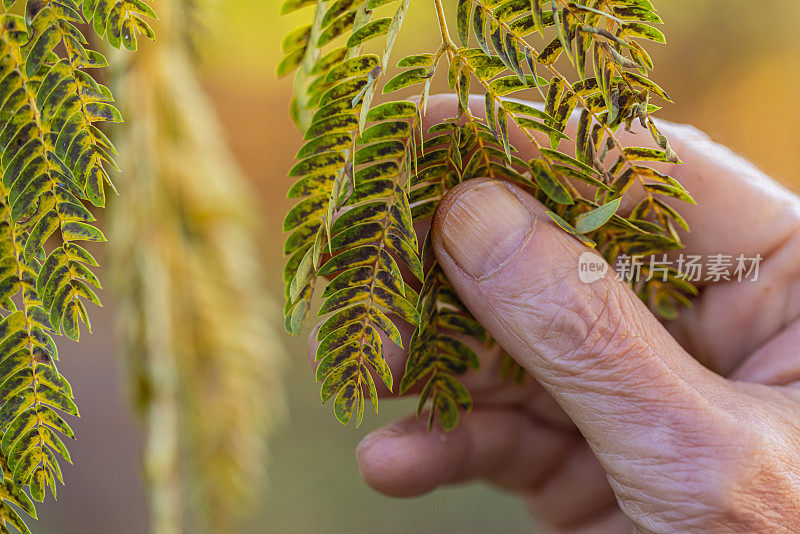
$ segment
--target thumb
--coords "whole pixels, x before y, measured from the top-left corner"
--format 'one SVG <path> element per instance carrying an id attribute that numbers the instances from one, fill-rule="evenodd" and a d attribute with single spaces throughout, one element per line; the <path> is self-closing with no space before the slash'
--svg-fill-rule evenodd
<path id="1" fill-rule="evenodd" d="M 551 222 L 543 206 L 524 190 L 501 181 L 472 180 L 456 187 L 442 202 L 433 221 L 433 244 L 438 261 L 464 303 L 500 344 L 547 389 L 575 423 L 595 450 L 612 456 L 635 454 L 637 441 L 645 452 L 652 445 L 650 429 L 662 436 L 667 427 L 684 431 L 699 430 L 714 416 L 713 404 L 726 386 L 723 379 L 707 370 L 686 353 L 628 287 L 611 275 L 589 284 L 579 279 L 579 258 L 587 249 Z"/>

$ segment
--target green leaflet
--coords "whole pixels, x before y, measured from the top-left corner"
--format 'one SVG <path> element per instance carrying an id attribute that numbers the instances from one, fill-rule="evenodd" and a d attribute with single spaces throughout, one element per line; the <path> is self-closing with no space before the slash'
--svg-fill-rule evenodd
<path id="1" fill-rule="evenodd" d="M 589 247 L 597 244 L 608 262 L 621 254 L 659 253 L 681 247 L 676 228 L 686 228 L 686 222 L 666 197 L 692 202 L 691 196 L 672 178 L 646 166 L 646 162 L 680 162 L 651 117 L 659 108 L 650 102 L 651 96 L 670 101 L 662 88 L 647 76 L 653 62 L 641 43 L 648 41 L 664 42 L 663 34 L 651 25 L 662 22 L 649 0 L 562 2 L 547 0 L 459 0 L 449 7 L 435 0 L 437 17 L 447 17 L 462 46 L 458 46 L 441 23 L 442 45 L 438 50 L 418 50 L 397 62 L 399 69 L 386 76 L 388 53 L 398 34 L 409 1 L 399 2 L 393 17 L 372 18 L 372 10 L 393 2 L 337 0 L 325 4 L 316 42 L 308 25 L 290 33 L 284 42 L 285 57 L 278 72 L 285 73 L 301 61 L 299 50 L 317 50 L 318 56 L 308 68 L 314 78 L 297 98 L 311 101 L 313 117 L 291 171 L 290 197 L 299 199 L 286 217 L 284 229 L 291 232 L 285 243 L 286 325 L 294 334 L 313 311 L 310 302 L 320 276 L 328 279 L 322 295 L 317 374 L 324 400 L 332 400 L 336 417 L 344 423 L 353 418 L 360 424 L 366 399 L 377 400 L 375 376 L 388 387 L 396 383 L 382 357 L 386 338 L 399 345 L 403 321 L 415 327 L 408 344 L 410 355 L 399 392 L 421 386 L 419 410 L 429 407 L 430 424 L 437 418 L 448 431 L 471 406 L 470 395 L 458 381 L 459 375 L 479 365 L 474 349 L 454 332 L 482 343 L 491 342 L 482 327 L 470 316 L 427 251 L 418 247 L 413 223 L 432 217 L 445 193 L 465 180 L 482 177 L 512 182 L 531 190 L 546 207 L 554 223 Z M 655 311 L 671 317 L 690 289 L 677 280 L 658 288 L 647 281 L 642 294 Z M 454 99 L 452 115 L 422 129 L 422 119 L 435 77 L 446 80 Z M 621 146 L 617 134 L 620 127 L 633 128 L 635 123 L 648 130 L 655 148 Z M 637 183 L 648 193 L 630 214 L 621 212 L 622 198 Z M 289 0 L 283 10 L 296 10 L 310 3 Z M 564 71 L 563 54 L 572 62 L 572 74 Z M 483 105 L 476 108 L 473 93 L 483 93 Z M 574 137 L 574 153 L 562 147 Z M 520 376 L 521 371 L 508 364 L 509 375 Z M 567 128 L 574 115 L 577 128 Z M 540 39 L 550 27 L 549 41 Z M 378 38 L 385 35 L 383 54 Z"/>
<path id="2" fill-rule="evenodd" d="M 426 81 L 426 75 L 429 71 L 425 68 L 412 68 L 400 73 L 395 76 L 384 85 L 382 92 L 386 94 L 394 92 L 416 84 L 423 83 Z"/>
<path id="3" fill-rule="evenodd" d="M 622 75 L 623 79 L 628 83 L 632 85 L 642 87 L 649 90 L 658 96 L 669 102 L 672 102 L 663 89 L 654 82 L 644 76 L 634 72 L 623 72 Z"/>
<path id="4" fill-rule="evenodd" d="M 588 234 L 600 228 L 608 222 L 617 211 L 621 202 L 621 198 L 618 198 L 606 204 L 578 216 L 575 221 L 575 228 L 579 234 Z"/>
<path id="5" fill-rule="evenodd" d="M 558 204 L 569 205 L 574 203 L 572 196 L 568 189 L 561 183 L 557 175 L 541 160 L 531 160 L 530 167 L 537 185 L 550 199 Z"/>
<path id="6" fill-rule="evenodd" d="M 596 246 L 596 243 L 584 235 L 577 229 L 554 212 L 548 211 L 547 214 L 559 227 L 577 239 L 586 246 L 592 247 Z"/>
<path id="7" fill-rule="evenodd" d="M 670 155 L 667 151 L 652 148 L 632 147 L 628 147 L 622 150 L 624 154 L 629 161 L 642 161 L 663 162 L 678 163 L 678 160 L 672 161 Z"/>
<path id="8" fill-rule="evenodd" d="M 392 22 L 392 18 L 384 18 L 371 21 L 354 32 L 347 41 L 347 48 L 353 48 L 370 40 L 384 35 L 388 32 Z"/>
<path id="9" fill-rule="evenodd" d="M 663 33 L 656 28 L 647 24 L 636 22 L 631 23 L 625 23 L 621 33 L 626 37 L 632 37 L 645 39 L 662 44 L 666 44 L 666 39 Z"/>

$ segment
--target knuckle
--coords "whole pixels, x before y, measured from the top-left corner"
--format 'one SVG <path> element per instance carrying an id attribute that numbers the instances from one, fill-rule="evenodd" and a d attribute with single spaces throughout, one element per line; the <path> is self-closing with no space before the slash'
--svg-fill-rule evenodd
<path id="1" fill-rule="evenodd" d="M 800 481 L 798 477 L 798 460 L 795 451 L 759 411 L 749 414 L 718 414 L 716 418 L 709 418 L 703 427 L 703 435 L 693 441 L 684 440 L 685 452 L 681 470 L 690 474 L 690 491 L 682 495 L 686 501 L 694 503 L 694 508 L 703 512 L 688 516 L 687 527 L 715 528 L 736 532 L 796 532 L 800 524 Z"/>
<path id="2" fill-rule="evenodd" d="M 712 505 L 722 524 L 736 530 L 759 531 L 770 528 L 780 531 L 780 527 L 791 524 L 796 530 L 800 525 L 800 480 L 796 450 L 762 417 L 749 417 L 743 425 L 739 425 L 731 446 L 732 453 L 717 465 L 718 477 L 710 492 L 713 499 Z"/>
<path id="3" fill-rule="evenodd" d="M 682 420 L 670 419 L 660 435 L 650 435 L 651 441 L 661 445 L 659 454 L 647 455 L 631 460 L 637 467 L 637 477 L 611 477 L 623 509 L 639 517 L 642 526 L 654 531 L 707 532 L 800 532 L 800 485 L 796 444 L 790 443 L 764 420 L 763 414 L 734 414 L 721 410 L 707 410 L 692 416 L 695 420 L 691 427 L 685 427 Z"/>

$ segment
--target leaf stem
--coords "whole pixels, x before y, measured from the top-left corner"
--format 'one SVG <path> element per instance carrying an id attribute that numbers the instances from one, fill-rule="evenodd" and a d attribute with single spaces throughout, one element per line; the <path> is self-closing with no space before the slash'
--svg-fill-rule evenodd
<path id="1" fill-rule="evenodd" d="M 450 36 L 443 7 L 441 0 L 434 0 L 434 4 L 436 9 L 437 19 L 442 39 L 443 47 L 452 51 L 457 50 L 457 47 Z"/>

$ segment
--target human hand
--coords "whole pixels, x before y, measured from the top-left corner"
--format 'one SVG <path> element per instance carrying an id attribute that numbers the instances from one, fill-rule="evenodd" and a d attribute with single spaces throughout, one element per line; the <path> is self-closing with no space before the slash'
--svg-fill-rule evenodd
<path id="1" fill-rule="evenodd" d="M 500 349 L 474 345 L 483 367 L 463 378 L 474 397 L 474 408 L 452 433 L 428 432 L 424 418 L 409 417 L 368 435 L 356 451 L 361 474 L 372 487 L 392 497 L 419 495 L 442 485 L 481 478 L 519 493 L 550 532 L 625 532 L 633 527 L 642 532 L 800 532 L 800 304 L 800 200 L 746 162 L 689 127 L 663 124 L 661 128 L 686 165 L 669 169 L 697 200 L 697 206 L 679 206 L 694 232 L 683 236 L 687 255 L 763 256 L 758 281 L 726 281 L 702 285 L 693 307 L 664 327 L 627 286 L 610 276 L 588 285 L 578 279 L 578 259 L 587 249 L 550 222 L 540 204 L 521 188 L 495 181 L 473 180 L 456 187 L 442 202 L 433 223 L 433 246 L 442 268 L 468 308 L 505 350 L 535 378 L 521 386 L 502 381 L 498 370 Z M 455 115 L 455 99 L 444 97 L 431 100 L 427 118 L 432 122 Z M 394 374 L 400 376 L 406 356 L 397 348 L 388 356 Z M 633 144 L 644 145 L 647 133 L 640 133 Z M 634 134 L 621 133 L 624 143 Z"/>

